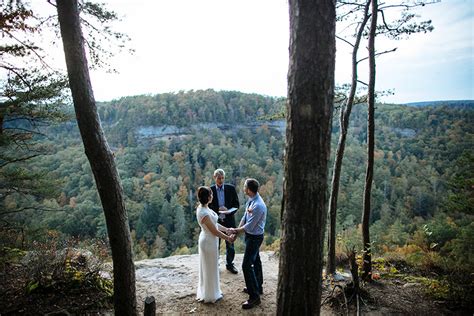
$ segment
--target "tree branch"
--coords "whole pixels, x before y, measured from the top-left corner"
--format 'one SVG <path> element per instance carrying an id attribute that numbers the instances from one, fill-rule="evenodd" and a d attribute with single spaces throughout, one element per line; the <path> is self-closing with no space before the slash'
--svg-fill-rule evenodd
<path id="1" fill-rule="evenodd" d="M 21 81 L 31 90 L 31 85 L 29 83 L 22 74 L 21 75 L 19 71 L 17 71 L 19 68 L 10 67 L 4 64 L 2 65 L 0 65 L 0 67 L 12 72 L 16 74 Z"/>
<path id="2" fill-rule="evenodd" d="M 384 10 L 390 8 L 403 8 L 408 9 L 417 7 L 422 6 L 438 3 L 441 1 L 439 0 L 435 0 L 431 1 L 422 1 L 418 3 L 410 4 L 402 4 L 388 5 L 381 7 L 379 7 L 379 10 Z"/>
<path id="3" fill-rule="evenodd" d="M 393 48 L 393 49 L 385 51 L 378 53 L 375 54 L 376 57 L 383 54 L 394 52 L 398 49 L 397 48 Z M 364 57 L 366 58 L 363 58 L 357 61 L 357 63 L 361 62 L 367 59 L 368 59 L 368 57 Z"/>
<path id="4" fill-rule="evenodd" d="M 345 39 L 337 35 L 336 34 L 336 38 L 344 42 L 352 47 L 354 47 L 354 45 Z"/>
<path id="5" fill-rule="evenodd" d="M 35 207 L 23 207 L 23 208 L 7 211 L 0 212 L 0 216 L 3 216 L 9 214 L 17 213 L 30 210 L 37 211 L 53 212 L 57 212 L 59 211 L 64 212 L 68 210 L 60 208 L 58 209 L 53 208 Z"/>
<path id="6" fill-rule="evenodd" d="M 36 155 L 32 155 L 24 157 L 11 160 L 8 161 L 2 164 L 0 164 L 0 168 L 2 168 L 7 165 L 13 163 L 23 161 L 39 156 L 39 154 L 34 154 Z"/>
<path id="7" fill-rule="evenodd" d="M 7 127 L 3 129 L 6 130 L 16 130 L 26 132 L 28 134 L 34 134 L 44 136 L 46 136 L 47 135 L 38 131 L 31 130 L 23 128 L 15 127 Z"/>
<path id="8" fill-rule="evenodd" d="M 339 4 L 344 5 L 351 5 L 361 7 L 365 7 L 365 4 L 355 2 L 343 1 L 338 1 Z"/>
<path id="9" fill-rule="evenodd" d="M 36 55 L 43 66 L 47 68 L 52 69 L 44 60 L 42 56 L 39 55 L 36 49 L 38 49 L 40 48 L 29 45 L 21 40 L 15 37 L 14 35 L 7 31 L 4 32 L 29 50 L 35 55 Z"/>

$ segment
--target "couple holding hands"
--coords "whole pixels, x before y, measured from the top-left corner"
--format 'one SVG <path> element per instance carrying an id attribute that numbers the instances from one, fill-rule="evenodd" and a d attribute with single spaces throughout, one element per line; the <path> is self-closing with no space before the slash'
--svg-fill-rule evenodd
<path id="1" fill-rule="evenodd" d="M 221 239 L 226 240 L 226 268 L 232 273 L 237 274 L 238 272 L 233 263 L 235 252 L 233 243 L 239 234 L 245 233 L 245 251 L 242 266 L 246 287 L 242 290 L 249 295 L 249 299 L 242 305 L 242 309 L 249 309 L 260 304 L 260 295 L 264 293 L 262 288 L 263 280 L 262 266 L 259 254 L 259 248 L 263 241 L 267 209 L 265 204 L 258 192 L 259 184 L 257 180 L 250 178 L 245 181 L 243 190 L 248 197 L 244 215 L 236 228 L 234 214 L 240 206 L 235 186 L 224 183 L 226 173 L 221 169 L 216 169 L 214 173 L 215 184 L 211 188 L 203 186 L 198 188 L 197 194 L 199 202 L 196 212 L 196 216 L 201 229 L 199 237 L 199 282 L 197 290 L 197 299 L 206 303 L 213 303 L 221 299 L 223 295 L 220 287 L 219 274 L 219 244 Z"/>

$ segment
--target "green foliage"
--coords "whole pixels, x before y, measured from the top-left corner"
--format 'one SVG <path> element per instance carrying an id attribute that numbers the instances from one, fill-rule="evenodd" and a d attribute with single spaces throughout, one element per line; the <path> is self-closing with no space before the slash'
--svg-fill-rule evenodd
<path id="1" fill-rule="evenodd" d="M 408 282 L 422 284 L 427 294 L 433 297 L 434 299 L 442 301 L 448 301 L 459 308 L 469 308 L 470 305 L 474 297 L 472 290 L 474 286 L 472 283 L 458 282 L 460 278 L 451 276 L 442 276 L 437 278 L 421 276 L 407 275 L 402 275 L 403 279 Z"/>
<path id="2" fill-rule="evenodd" d="M 472 270 L 459 271 L 453 266 L 441 264 L 445 259 L 436 252 L 432 251 L 424 250 L 417 246 L 412 245 L 408 245 L 396 249 L 391 252 L 385 253 L 383 257 L 379 257 L 372 260 L 372 265 L 375 273 L 386 279 L 398 279 L 410 283 L 421 285 L 427 294 L 436 300 L 448 302 L 451 306 L 455 306 L 460 309 L 469 309 L 474 297 L 473 291 L 474 285 L 471 274 Z"/>
<path id="3" fill-rule="evenodd" d="M 26 251 L 17 248 L 3 247 L 0 250 L 0 271 L 7 263 L 10 264 L 14 263 L 15 264 L 19 263 L 22 258 L 26 255 Z"/>
<path id="4" fill-rule="evenodd" d="M 12 219 L 10 214 L 28 210 L 48 211 L 62 210 L 58 207 L 48 207 L 40 200 L 56 198 L 60 194 L 57 189 L 63 185 L 49 176 L 51 163 L 44 170 L 40 167 L 43 163 L 33 161 L 55 150 L 45 134 L 49 126 L 66 122 L 72 119 L 71 110 L 63 104 L 68 102 L 68 84 L 64 70 L 52 68 L 54 54 L 45 54 L 45 47 L 51 44 L 48 38 L 54 39 L 59 38 L 55 6 L 51 3 L 45 4 L 40 10 L 28 1 L 17 0 L 0 2 L 0 33 L 3 41 L 0 48 L 0 204 L 6 207 L 0 209 L 0 216 L 7 225 Z M 91 67 L 101 67 L 108 66 L 107 61 L 116 52 L 116 48 L 122 49 L 128 39 L 121 33 L 113 31 L 109 24 L 118 18 L 114 12 L 106 10 L 103 5 L 89 2 L 80 2 L 84 34 L 92 60 Z M 14 216 L 14 223 L 26 224 L 19 220 L 18 216 Z M 71 234 L 76 234 L 77 229 L 72 229 Z"/>
<path id="5" fill-rule="evenodd" d="M 35 250 L 27 252 L 21 261 L 28 271 L 28 278 L 25 290 L 27 294 L 39 291 L 60 291 L 64 292 L 74 289 L 84 290 L 89 289 L 95 289 L 102 293 L 107 301 L 113 297 L 113 283 L 111 278 L 106 278 L 101 275 L 107 270 L 103 262 L 103 243 L 92 243 L 88 245 L 83 245 L 95 252 L 95 256 L 91 251 L 72 247 L 72 245 L 78 245 L 75 240 L 62 241 L 55 232 L 50 232 L 50 241 L 47 243 L 35 243 Z"/>
<path id="6" fill-rule="evenodd" d="M 193 91 L 173 93 L 166 93 L 154 96 L 141 96 L 125 97 L 108 103 L 104 103 L 98 108 L 101 119 L 108 123 L 117 122 L 110 128 L 113 136 L 110 140 L 124 145 L 128 145 L 128 131 L 139 127 L 171 125 L 179 128 L 188 127 L 194 124 L 209 122 L 232 126 L 237 123 L 252 122 L 264 115 L 270 115 L 281 112 L 284 107 L 285 99 L 261 96 L 256 94 L 246 94 L 234 91 L 197 90 Z"/>
<path id="7" fill-rule="evenodd" d="M 392 264 L 389 261 L 382 257 L 377 257 L 379 258 L 374 258 L 372 261 L 372 268 L 376 271 L 377 271 L 384 276 L 394 275 L 399 273 L 398 269 Z"/>
<path id="8" fill-rule="evenodd" d="M 29 282 L 26 287 L 26 292 L 27 294 L 31 294 L 34 291 L 39 287 L 39 281 L 35 281 L 33 280 Z"/>
<path id="9" fill-rule="evenodd" d="M 190 253 L 190 251 L 188 247 L 187 246 L 184 246 L 180 247 L 176 248 L 176 250 L 170 255 L 189 255 Z"/>
<path id="10" fill-rule="evenodd" d="M 241 206 L 246 201 L 241 189 L 245 177 L 256 177 L 261 183 L 260 192 L 268 208 L 264 249 L 278 249 L 283 176 L 284 128 L 272 121 L 257 121 L 257 117 L 281 112 L 284 100 L 235 92 L 202 90 L 147 96 L 129 97 L 99 105 L 105 129 L 121 175 L 132 238 L 135 259 L 155 258 L 181 252 L 196 253 L 199 230 L 195 217 L 196 197 L 195 189 L 201 185 L 212 185 L 212 171 L 219 166 L 226 170 L 228 182 L 237 186 Z M 459 210 L 447 206 L 448 195 L 455 192 L 450 183 L 461 175 L 470 173 L 464 168 L 466 152 L 470 151 L 472 128 L 465 126 L 474 121 L 473 109 L 440 107 L 422 108 L 378 104 L 376 123 L 378 128 L 371 226 L 373 255 L 386 253 L 423 266 L 441 269 L 450 265 L 467 269 L 472 263 L 472 220 Z M 53 205 L 64 211 L 31 213 L 27 217 L 12 213 L 7 219 L 26 227 L 27 245 L 33 230 L 45 227 L 84 239 L 106 236 L 107 232 L 92 174 L 83 151 L 75 124 L 70 123 L 48 128 L 50 139 L 42 142 L 51 146 L 53 154 L 27 162 L 32 170 L 48 169 L 49 178 L 58 180 L 62 185 L 54 200 L 37 198 L 35 203 Z M 353 247 L 361 250 L 360 224 L 366 150 L 365 146 L 366 114 L 364 107 L 354 106 L 342 172 L 339 200 L 337 253 L 341 254 Z M 13 210 L 26 204 L 15 195 L 5 203 Z M 239 239 L 235 243 L 238 253 L 244 250 L 243 241 Z M 170 133 L 162 134 L 162 128 L 174 126 Z M 240 221 L 243 211 L 239 209 L 235 220 Z M 333 131 L 333 143 L 335 148 L 337 133 Z M 462 164 L 452 164 L 459 158 Z M 129 135 L 134 135 L 132 145 Z"/>
<path id="11" fill-rule="evenodd" d="M 471 151 L 466 151 L 457 159 L 451 179 L 448 181 L 448 185 L 450 192 L 445 207 L 449 213 L 463 213 L 471 215 L 474 215 L 474 153 Z"/>

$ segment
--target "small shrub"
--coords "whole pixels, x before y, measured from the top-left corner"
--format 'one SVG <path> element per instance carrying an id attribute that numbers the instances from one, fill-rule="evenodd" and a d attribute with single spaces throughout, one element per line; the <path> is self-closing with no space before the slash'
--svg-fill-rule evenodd
<path id="1" fill-rule="evenodd" d="M 176 250 L 171 254 L 172 256 L 177 255 L 189 255 L 190 253 L 189 249 L 185 244 L 184 246 L 176 248 Z"/>
<path id="2" fill-rule="evenodd" d="M 0 268 L 3 268 L 5 264 L 10 263 L 8 264 L 15 263 L 19 263 L 24 256 L 25 256 L 27 252 L 17 248 L 4 247 L 0 249 Z"/>
<path id="3" fill-rule="evenodd" d="M 28 294 L 40 292 L 47 292 L 64 293 L 70 290 L 79 289 L 82 293 L 89 290 L 93 292 L 98 291 L 102 293 L 106 299 L 111 299 L 113 295 L 113 282 L 110 276 L 106 276 L 106 269 L 103 261 L 88 250 L 71 247 L 61 249 L 57 247 L 58 243 L 53 242 L 46 244 L 37 243 L 37 250 L 28 252 L 23 258 L 21 262 L 27 271 L 28 278 L 26 282 L 25 291 Z"/>
<path id="4" fill-rule="evenodd" d="M 273 251 L 277 253 L 280 251 L 280 238 L 271 237 L 265 238 L 265 242 L 263 244 L 261 248 L 262 251 Z"/>

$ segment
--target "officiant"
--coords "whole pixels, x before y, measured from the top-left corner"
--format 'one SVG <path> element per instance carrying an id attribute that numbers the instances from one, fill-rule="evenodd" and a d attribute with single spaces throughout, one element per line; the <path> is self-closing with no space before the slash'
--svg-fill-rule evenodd
<path id="1" fill-rule="evenodd" d="M 224 183 L 225 179 L 225 173 L 223 169 L 215 169 L 213 176 L 215 183 L 211 188 L 214 197 L 212 202 L 207 206 L 219 215 L 219 224 L 229 228 L 235 228 L 236 224 L 234 215 L 240 206 L 237 193 L 235 188 L 232 184 Z M 226 269 L 235 275 L 239 272 L 233 264 L 235 253 L 234 244 L 227 241 L 225 241 L 226 245 Z M 220 245 L 221 239 L 219 239 L 219 247 Z"/>

